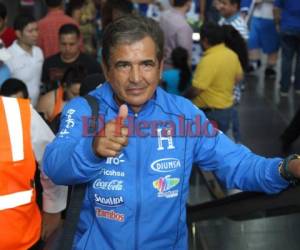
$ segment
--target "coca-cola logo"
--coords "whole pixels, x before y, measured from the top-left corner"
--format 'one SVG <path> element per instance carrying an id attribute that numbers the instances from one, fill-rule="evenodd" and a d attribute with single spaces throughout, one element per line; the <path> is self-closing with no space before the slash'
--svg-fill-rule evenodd
<path id="1" fill-rule="evenodd" d="M 101 179 L 97 179 L 93 184 L 93 188 L 96 189 L 108 190 L 115 191 L 121 191 L 123 188 L 123 181 L 119 180 L 104 181 Z"/>

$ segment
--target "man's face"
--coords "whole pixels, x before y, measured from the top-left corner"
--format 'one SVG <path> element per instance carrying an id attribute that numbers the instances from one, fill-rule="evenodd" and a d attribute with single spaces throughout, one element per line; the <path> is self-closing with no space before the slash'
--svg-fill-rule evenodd
<path id="1" fill-rule="evenodd" d="M 36 22 L 31 22 L 33 23 L 29 23 L 23 30 L 24 31 L 17 31 L 17 33 L 16 33 L 19 40 L 24 44 L 28 46 L 32 46 L 36 45 L 38 37 L 38 27 Z"/>
<path id="2" fill-rule="evenodd" d="M 154 42 L 149 36 L 131 44 L 120 44 L 110 50 L 110 60 L 109 65 L 104 65 L 104 71 L 107 79 L 111 85 L 118 101 L 128 103 L 136 113 L 152 97 L 159 82 L 163 63 L 158 61 L 156 54 L 156 47 Z"/>
<path id="3" fill-rule="evenodd" d="M 77 58 L 80 53 L 80 41 L 79 37 L 75 34 L 63 34 L 59 36 L 60 42 L 60 50 L 62 59 L 67 62 L 71 62 L 77 59 Z"/>
<path id="4" fill-rule="evenodd" d="M 222 16 L 226 18 L 233 16 L 238 10 L 237 4 L 233 4 L 229 1 L 231 0 L 219 0 L 219 4 L 218 8 L 221 15 Z"/>

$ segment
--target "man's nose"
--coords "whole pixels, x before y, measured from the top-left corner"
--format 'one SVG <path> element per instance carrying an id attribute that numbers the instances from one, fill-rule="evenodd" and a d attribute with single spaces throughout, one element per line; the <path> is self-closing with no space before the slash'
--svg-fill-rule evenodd
<path id="1" fill-rule="evenodd" d="M 139 82 L 141 78 L 141 74 L 140 69 L 138 65 L 133 65 L 130 71 L 130 72 L 129 80 L 132 82 L 137 83 Z"/>

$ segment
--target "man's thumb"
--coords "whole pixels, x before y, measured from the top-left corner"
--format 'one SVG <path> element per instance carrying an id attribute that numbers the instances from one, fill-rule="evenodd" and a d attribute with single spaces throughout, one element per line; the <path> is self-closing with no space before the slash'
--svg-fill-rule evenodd
<path id="1" fill-rule="evenodd" d="M 123 120 L 127 118 L 128 114 L 128 108 L 126 104 L 122 104 L 119 109 L 118 118 L 121 118 Z"/>

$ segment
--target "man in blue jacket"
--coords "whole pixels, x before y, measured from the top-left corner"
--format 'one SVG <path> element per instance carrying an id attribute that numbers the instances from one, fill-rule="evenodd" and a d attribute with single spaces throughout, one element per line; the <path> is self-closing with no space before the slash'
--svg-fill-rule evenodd
<path id="1" fill-rule="evenodd" d="M 169 94 L 158 87 L 163 65 L 163 34 L 159 27 L 153 20 L 136 16 L 129 16 L 118 19 L 108 26 L 104 32 L 102 54 L 107 82 L 91 93 L 99 101 L 99 132 L 96 137 L 87 133 L 87 119 L 92 113 L 85 99 L 81 98 L 74 99 L 64 108 L 60 130 L 55 140 L 47 148 L 44 160 L 46 174 L 57 184 L 87 183 L 87 188 L 74 241 L 74 249 L 96 249 L 102 250 L 119 249 L 123 250 L 142 249 L 187 249 L 186 206 L 192 165 L 195 164 L 205 171 L 212 171 L 230 188 L 271 193 L 279 192 L 288 186 L 289 182 L 294 183 L 300 175 L 300 160 L 294 155 L 283 161 L 278 158 L 268 159 L 254 154 L 244 146 L 235 144 L 221 132 L 212 128 L 202 111 L 197 108 L 189 101 L 181 97 Z"/>

